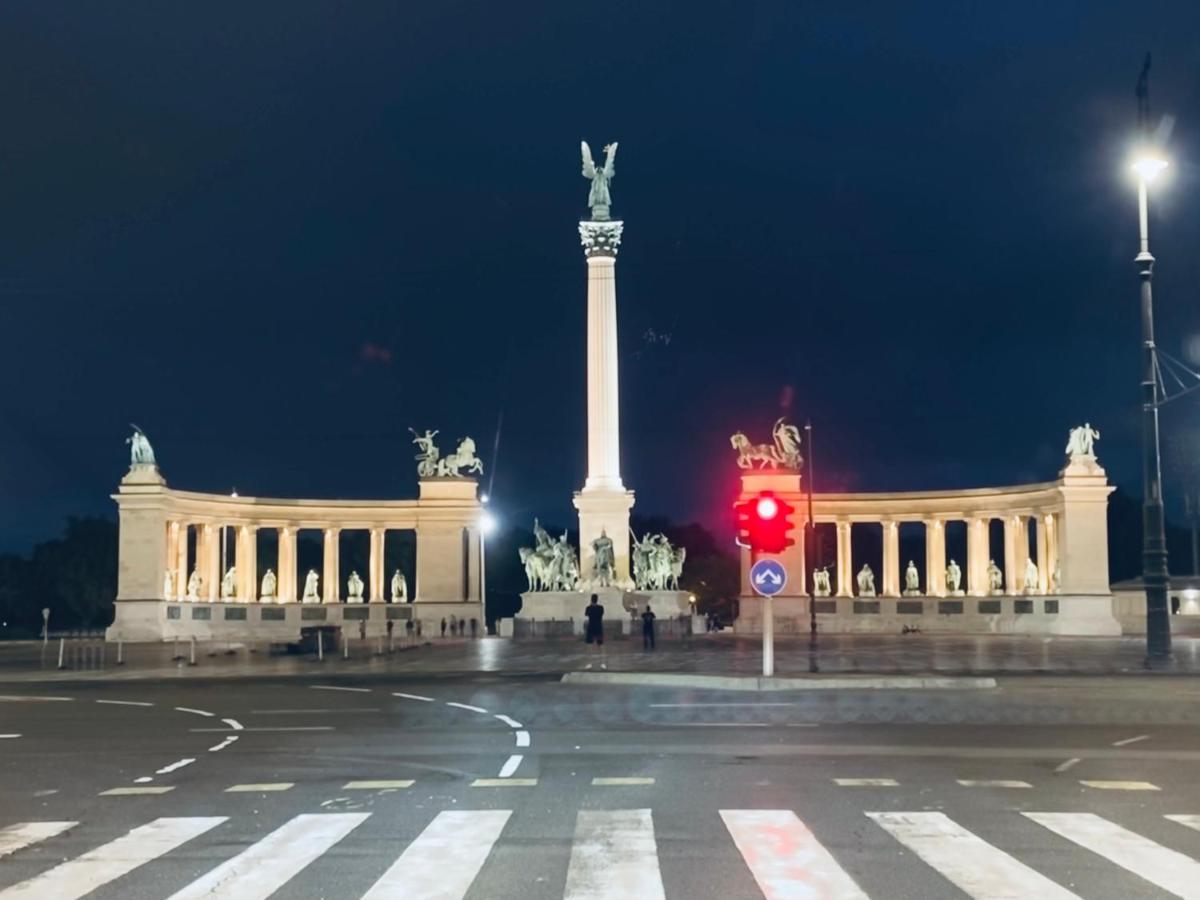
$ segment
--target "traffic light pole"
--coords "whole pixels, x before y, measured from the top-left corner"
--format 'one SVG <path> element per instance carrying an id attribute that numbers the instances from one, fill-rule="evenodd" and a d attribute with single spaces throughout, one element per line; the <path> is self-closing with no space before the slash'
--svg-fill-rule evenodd
<path id="1" fill-rule="evenodd" d="M 810 420 L 805 426 L 807 450 L 807 517 L 805 537 L 805 567 L 815 572 L 817 562 L 815 554 L 816 541 L 813 502 L 814 457 L 813 448 L 813 432 Z M 809 586 L 810 616 L 810 648 L 815 648 L 818 630 L 815 606 L 815 582 L 808 572 L 802 572 L 801 576 Z"/>
<path id="2" fill-rule="evenodd" d="M 761 596 L 762 602 L 762 673 L 764 677 L 772 677 L 774 673 L 774 635 L 773 598 L 770 594 Z M 758 562 L 758 554 L 752 551 L 752 564 Z"/>

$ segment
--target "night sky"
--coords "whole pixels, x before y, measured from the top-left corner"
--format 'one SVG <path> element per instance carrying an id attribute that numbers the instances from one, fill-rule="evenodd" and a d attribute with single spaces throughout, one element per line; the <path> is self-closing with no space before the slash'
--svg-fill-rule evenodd
<path id="1" fill-rule="evenodd" d="M 1097 449 L 1113 480 L 1138 492 L 1138 348 L 1135 195 L 1124 163 L 1134 129 L 1134 85 L 1145 51 L 1153 51 L 1153 113 L 1174 116 L 1171 175 L 1152 199 L 1159 345 L 1200 367 L 1200 3 L 1178 2 L 831 3 L 455 2 L 68 3 L 6 0 L 0 21 L 0 550 L 22 550 L 59 532 L 67 514 L 116 514 L 109 497 L 128 465 L 128 422 L 145 428 L 172 487 L 280 496 L 413 497 L 417 488 L 408 426 L 476 436 L 498 512 L 511 524 L 574 521 L 569 498 L 585 477 L 585 266 L 575 223 L 587 212 L 577 144 L 620 140 L 613 211 L 627 223 L 617 269 L 621 349 L 623 472 L 642 512 L 726 528 L 737 475 L 727 436 L 739 427 L 761 442 L 778 414 L 815 422 L 819 489 L 905 490 L 1050 480 L 1058 470 L 1068 427 L 1089 419 L 1103 434 Z M 1163 413 L 1169 512 L 1187 487 L 1200 488 L 1200 392 Z"/>

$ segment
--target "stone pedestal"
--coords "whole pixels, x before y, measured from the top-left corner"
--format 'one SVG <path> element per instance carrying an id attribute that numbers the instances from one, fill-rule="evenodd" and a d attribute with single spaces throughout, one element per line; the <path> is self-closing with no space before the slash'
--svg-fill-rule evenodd
<path id="1" fill-rule="evenodd" d="M 633 491 L 585 490 L 574 494 L 573 503 L 579 513 L 580 555 L 580 570 L 585 579 L 592 573 L 594 556 L 591 543 L 604 531 L 613 542 L 615 583 L 619 588 L 632 585 L 630 574 L 629 527 L 630 511 L 634 503 Z"/>

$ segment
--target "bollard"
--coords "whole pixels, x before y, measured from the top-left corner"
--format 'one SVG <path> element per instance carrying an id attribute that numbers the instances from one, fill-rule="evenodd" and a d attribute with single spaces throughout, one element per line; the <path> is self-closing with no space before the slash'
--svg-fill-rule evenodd
<path id="1" fill-rule="evenodd" d="M 383 639 L 381 635 L 377 639 L 377 651 L 376 656 L 383 656 Z"/>
<path id="2" fill-rule="evenodd" d="M 317 632 L 318 642 L 317 640 L 318 648 L 318 660 L 323 662 L 323 634 L 319 629 Z"/>
<path id="3" fill-rule="evenodd" d="M 123 641 L 119 639 L 118 641 L 117 654 L 117 659 L 116 661 L 117 665 L 124 665 L 123 652 Z"/>
<path id="4" fill-rule="evenodd" d="M 350 640 L 348 636 L 343 635 L 343 659 L 349 659 L 349 648 Z"/>
<path id="5" fill-rule="evenodd" d="M 196 639 L 194 635 L 190 639 L 190 649 L 189 666 L 196 666 Z"/>
<path id="6" fill-rule="evenodd" d="M 390 654 L 394 653 L 394 645 L 393 636 L 390 632 L 388 635 L 388 653 Z"/>
<path id="7" fill-rule="evenodd" d="M 58 661 L 58 669 L 64 669 L 64 659 L 65 639 L 60 638 Z"/>

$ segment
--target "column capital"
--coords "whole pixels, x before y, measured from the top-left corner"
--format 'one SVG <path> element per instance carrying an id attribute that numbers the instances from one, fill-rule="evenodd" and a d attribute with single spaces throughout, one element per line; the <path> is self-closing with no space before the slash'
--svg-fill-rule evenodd
<path id="1" fill-rule="evenodd" d="M 597 221 L 589 220 L 579 222 L 579 233 L 586 257 L 590 260 L 598 257 L 602 258 L 615 259 L 619 248 L 623 231 L 623 221 L 618 220 L 608 221 Z"/>

